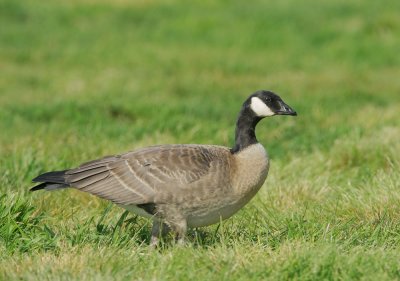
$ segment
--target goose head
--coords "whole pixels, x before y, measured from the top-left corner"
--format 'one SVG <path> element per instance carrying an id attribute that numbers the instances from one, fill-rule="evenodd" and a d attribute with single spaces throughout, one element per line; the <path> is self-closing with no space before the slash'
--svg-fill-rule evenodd
<path id="1" fill-rule="evenodd" d="M 245 103 L 252 111 L 256 117 L 261 118 L 268 117 L 276 115 L 290 115 L 295 116 L 298 114 L 289 106 L 276 94 L 270 91 L 261 90 L 256 92 L 249 97 Z"/>
<path id="2" fill-rule="evenodd" d="M 270 91 L 260 90 L 249 96 L 244 103 L 240 112 L 236 123 L 235 138 L 235 144 L 231 150 L 232 153 L 239 152 L 250 145 L 258 143 L 255 133 L 255 128 L 258 122 L 263 118 L 278 115 L 289 115 L 294 116 L 298 114 L 289 106 L 276 94 Z"/>

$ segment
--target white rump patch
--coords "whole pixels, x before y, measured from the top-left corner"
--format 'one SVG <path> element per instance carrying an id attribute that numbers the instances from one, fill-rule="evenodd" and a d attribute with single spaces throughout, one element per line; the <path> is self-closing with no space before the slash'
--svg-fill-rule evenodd
<path id="1" fill-rule="evenodd" d="M 252 110 L 256 113 L 257 116 L 262 117 L 266 117 L 275 115 L 275 114 L 260 98 L 256 97 L 252 97 L 250 106 Z"/>

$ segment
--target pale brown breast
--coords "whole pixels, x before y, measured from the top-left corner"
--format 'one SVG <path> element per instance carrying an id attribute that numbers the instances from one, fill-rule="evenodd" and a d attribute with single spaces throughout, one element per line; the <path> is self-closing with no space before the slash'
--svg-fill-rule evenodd
<path id="1" fill-rule="evenodd" d="M 267 176 L 269 168 L 269 161 L 267 153 L 263 146 L 258 143 L 253 145 L 252 145 L 241 151 L 233 155 L 234 161 L 236 167 L 236 171 L 232 175 L 233 181 L 233 188 L 235 189 L 235 193 L 241 195 L 255 194 L 263 184 Z"/>

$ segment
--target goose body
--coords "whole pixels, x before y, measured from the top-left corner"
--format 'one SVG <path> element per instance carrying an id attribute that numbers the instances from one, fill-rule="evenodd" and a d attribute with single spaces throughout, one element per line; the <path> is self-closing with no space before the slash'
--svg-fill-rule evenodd
<path id="1" fill-rule="evenodd" d="M 111 201 L 123 208 L 139 215 L 154 218 L 151 244 L 157 244 L 159 236 L 170 229 L 176 232 L 179 241 L 183 240 L 187 227 L 198 227 L 213 224 L 230 217 L 248 203 L 263 185 L 269 171 L 269 160 L 265 149 L 255 138 L 255 126 L 264 117 L 276 115 L 297 115 L 294 111 L 281 100 L 279 96 L 269 91 L 258 91 L 249 97 L 242 106 L 236 125 L 235 146 L 231 148 L 214 145 L 181 144 L 152 146 L 119 155 L 109 156 L 85 163 L 74 169 L 45 173 L 32 180 L 41 183 L 30 190 L 44 189 L 51 190 L 72 187 Z"/>
<path id="2" fill-rule="evenodd" d="M 149 218 L 156 213 L 162 213 L 166 216 L 176 210 L 185 217 L 189 227 L 198 227 L 213 224 L 229 217 L 235 213 L 249 201 L 259 189 L 265 180 L 268 170 L 268 158 L 262 145 L 256 144 L 237 154 L 232 154 L 227 147 L 207 145 L 176 145 L 152 147 L 153 153 L 145 152 L 146 159 L 140 158 L 142 150 L 135 151 L 128 157 L 147 170 L 143 173 L 151 178 L 141 179 L 148 189 L 155 190 L 151 198 L 146 198 L 146 202 L 151 201 L 154 205 L 145 206 L 134 204 L 124 201 L 113 201 L 122 207 L 132 212 Z M 174 171 L 166 171 L 163 157 L 167 157 L 166 152 L 180 158 L 178 162 L 183 164 L 179 169 L 181 176 L 174 175 Z M 245 161 L 252 161 L 251 165 L 257 163 L 256 169 L 246 169 L 251 166 Z M 199 165 L 197 174 L 192 168 Z M 148 163 L 145 167 L 143 163 Z"/>

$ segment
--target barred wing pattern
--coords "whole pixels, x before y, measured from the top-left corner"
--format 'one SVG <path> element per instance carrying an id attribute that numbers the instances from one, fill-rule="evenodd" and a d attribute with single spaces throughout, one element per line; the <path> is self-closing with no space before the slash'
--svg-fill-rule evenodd
<path id="1" fill-rule="evenodd" d="M 93 194 L 121 205 L 142 204 L 153 202 L 167 198 L 171 199 L 176 194 L 205 187 L 205 183 L 219 186 L 226 183 L 229 171 L 227 160 L 230 153 L 228 148 L 218 146 L 198 145 L 165 145 L 150 147 L 120 155 L 107 157 L 82 164 L 77 168 L 65 172 L 65 183 L 80 190 Z"/>

